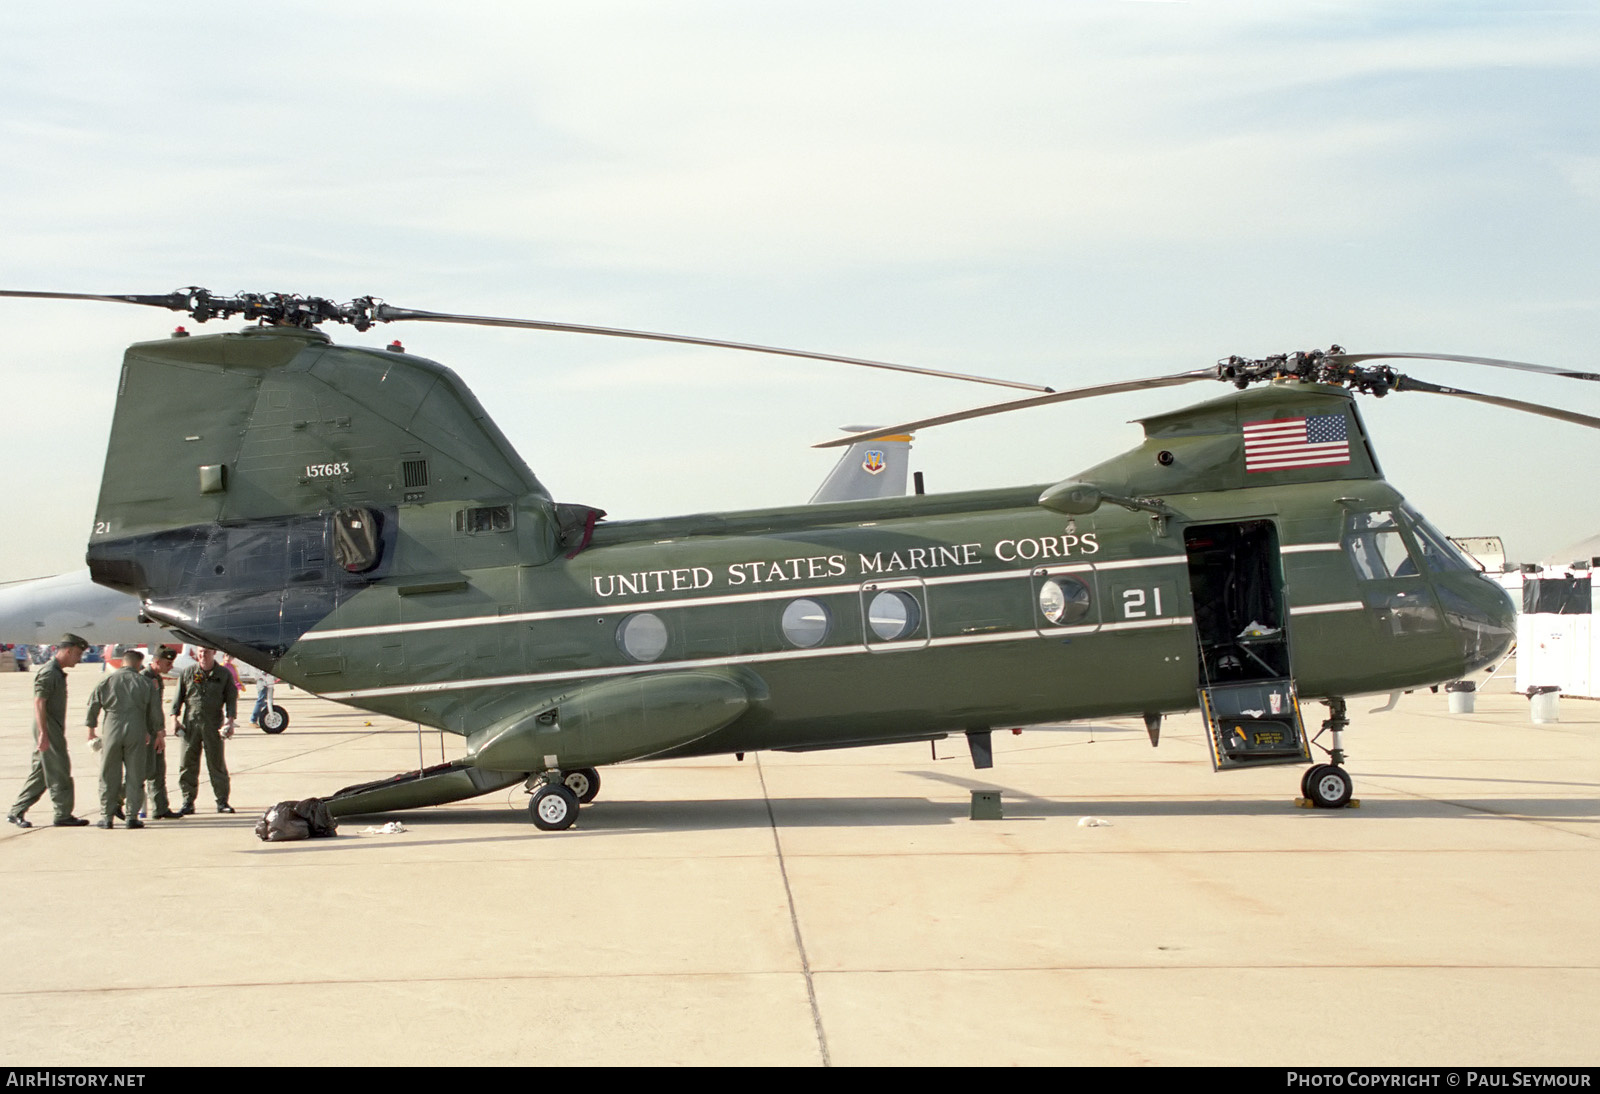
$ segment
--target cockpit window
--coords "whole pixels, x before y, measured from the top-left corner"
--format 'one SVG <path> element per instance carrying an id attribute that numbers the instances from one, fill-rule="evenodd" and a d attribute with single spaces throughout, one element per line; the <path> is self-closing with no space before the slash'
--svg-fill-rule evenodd
<path id="1" fill-rule="evenodd" d="M 1393 512 L 1388 511 L 1354 512 L 1348 517 L 1345 541 L 1346 549 L 1358 573 L 1363 579 L 1372 580 L 1416 575 L 1418 571 L 1406 547 Z"/>
<path id="2" fill-rule="evenodd" d="M 1474 572 L 1482 569 L 1470 560 L 1452 543 L 1407 504 L 1403 511 L 1410 523 L 1421 554 L 1424 567 L 1433 572 L 1469 571 Z"/>

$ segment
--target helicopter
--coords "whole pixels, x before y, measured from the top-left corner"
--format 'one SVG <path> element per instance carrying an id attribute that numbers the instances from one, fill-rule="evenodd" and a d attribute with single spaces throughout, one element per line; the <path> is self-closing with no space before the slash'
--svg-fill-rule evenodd
<path id="1" fill-rule="evenodd" d="M 154 296 L 3 292 L 10 296 L 119 301 L 184 311 L 197 322 L 238 316 L 259 324 L 216 336 L 179 333 L 126 349 L 87 561 L 95 582 L 140 597 L 144 617 L 323 697 L 462 736 L 461 758 L 337 791 L 323 799 L 334 817 L 448 803 L 523 784 L 538 829 L 565 830 L 600 791 L 600 767 L 640 760 L 773 750 L 806 751 L 965 736 L 975 768 L 992 767 L 995 729 L 1104 717 L 1142 717 L 1155 746 L 1164 714 L 1200 709 L 1214 770 L 1302 764 L 1301 803 L 1336 810 L 1353 800 L 1344 744 L 1348 696 L 1406 690 L 1459 678 L 1498 659 L 1516 631 L 1511 600 L 1385 480 L 1354 396 L 1420 392 L 1467 398 L 1600 429 L 1600 418 L 1428 383 L 1367 362 L 1399 358 L 1463 362 L 1600 381 L 1600 375 L 1520 362 L 1439 354 L 1350 354 L 1337 346 L 1065 391 L 861 359 L 677 335 L 396 308 L 370 296 L 345 303 L 287 294 L 217 295 L 191 288 Z M 553 499 L 454 371 L 401 349 L 338 346 L 318 326 L 329 322 L 364 329 L 399 320 L 505 326 L 714 345 L 1034 389 L 1024 398 L 837 438 L 844 445 L 1028 406 L 1213 380 L 1233 387 L 1226 395 L 1142 419 L 1142 444 L 1056 484 L 610 522 L 601 508 Z M 1329 708 L 1314 738 L 1301 711 L 1313 699 Z"/>

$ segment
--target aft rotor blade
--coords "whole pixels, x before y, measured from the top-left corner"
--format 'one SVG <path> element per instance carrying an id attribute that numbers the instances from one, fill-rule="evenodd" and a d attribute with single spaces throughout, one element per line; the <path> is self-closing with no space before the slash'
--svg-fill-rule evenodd
<path id="1" fill-rule="evenodd" d="M 1403 359 L 1431 360 L 1475 364 L 1592 381 L 1600 381 L 1600 373 L 1586 372 L 1536 364 L 1483 357 L 1426 353 L 1340 353 L 1328 355 L 1328 359 L 1348 363 L 1372 360 Z"/>
<path id="2" fill-rule="evenodd" d="M 1591 428 L 1600 429 L 1600 419 L 1564 409 L 1497 396 L 1488 395 L 1434 384 L 1401 375 L 1393 390 L 1398 392 L 1415 391 L 1453 396 L 1560 420 Z"/>
<path id="3" fill-rule="evenodd" d="M 929 376 L 989 384 L 1034 391 L 1049 392 L 1054 390 L 1042 385 L 837 355 L 707 338 L 558 322 L 449 314 L 400 308 L 381 303 L 374 308 L 373 319 L 383 322 L 407 320 L 516 328 L 597 335 L 740 350 L 792 357 L 828 361 Z"/>
<path id="4" fill-rule="evenodd" d="M 1175 386 L 1197 381 L 1218 379 L 1216 369 L 1208 368 L 1165 376 L 1098 385 L 1015 400 L 894 425 L 850 435 L 813 445 L 817 448 L 839 447 L 887 435 L 913 432 L 928 427 L 1055 403 L 1121 393 Z"/>
<path id="5" fill-rule="evenodd" d="M 119 294 L 112 295 L 34 291 L 0 290 L 0 297 L 46 299 L 82 300 L 127 303 L 163 307 L 173 310 L 184 310 L 189 306 L 190 296 L 184 292 L 157 295 Z"/>

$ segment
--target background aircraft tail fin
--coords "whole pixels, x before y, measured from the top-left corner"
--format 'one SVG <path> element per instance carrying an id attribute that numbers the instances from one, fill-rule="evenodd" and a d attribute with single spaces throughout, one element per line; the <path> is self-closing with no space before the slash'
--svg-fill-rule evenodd
<path id="1" fill-rule="evenodd" d="M 912 434 L 888 435 L 858 442 L 850 446 L 810 500 L 815 503 L 873 499 L 902 496 L 906 491 Z M 847 426 L 843 429 L 851 434 L 863 432 L 873 427 Z"/>

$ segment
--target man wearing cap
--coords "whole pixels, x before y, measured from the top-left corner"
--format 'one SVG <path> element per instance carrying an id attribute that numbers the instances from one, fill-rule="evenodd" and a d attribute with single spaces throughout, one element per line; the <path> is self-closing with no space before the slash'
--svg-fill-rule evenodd
<path id="1" fill-rule="evenodd" d="M 138 649 L 118 645 L 112 655 L 121 658 L 123 666 L 102 680 L 92 692 L 87 714 L 88 738 L 94 743 L 100 714 L 105 714 L 100 787 L 102 818 L 97 825 L 104 829 L 113 828 L 120 801 L 126 800 L 126 825 L 130 830 L 144 827 L 138 816 L 144 800 L 144 759 L 163 723 L 160 702 L 155 685 L 141 673 L 144 654 Z"/>
<path id="2" fill-rule="evenodd" d="M 145 753 L 146 798 L 151 819 L 179 819 L 182 815 L 171 810 L 166 785 L 166 736 L 164 720 L 158 719 L 156 733 Z M 169 644 L 157 647 L 142 675 L 151 680 L 156 691 L 158 705 L 162 700 L 166 673 L 170 672 L 179 650 Z"/>
<path id="3" fill-rule="evenodd" d="M 72 815 L 74 792 L 64 726 L 67 701 L 67 683 L 65 671 L 79 663 L 88 645 L 82 637 L 69 633 L 61 638 L 53 655 L 36 673 L 34 679 L 34 713 L 35 747 L 32 766 L 21 793 L 6 820 L 21 828 L 33 827 L 25 818 L 26 811 L 41 798 L 47 787 L 51 795 L 55 813 L 53 825 L 63 827 L 85 826 L 91 822 Z"/>
<path id="4" fill-rule="evenodd" d="M 180 770 L 180 789 L 183 799 L 180 815 L 193 814 L 198 787 L 200 757 L 203 750 L 219 813 L 235 813 L 228 803 L 230 785 L 222 739 L 233 736 L 236 718 L 237 690 L 232 674 L 216 662 L 215 649 L 202 647 L 196 651 L 196 664 L 185 669 L 180 675 L 171 712 L 175 720 L 175 731 L 185 740 Z"/>

